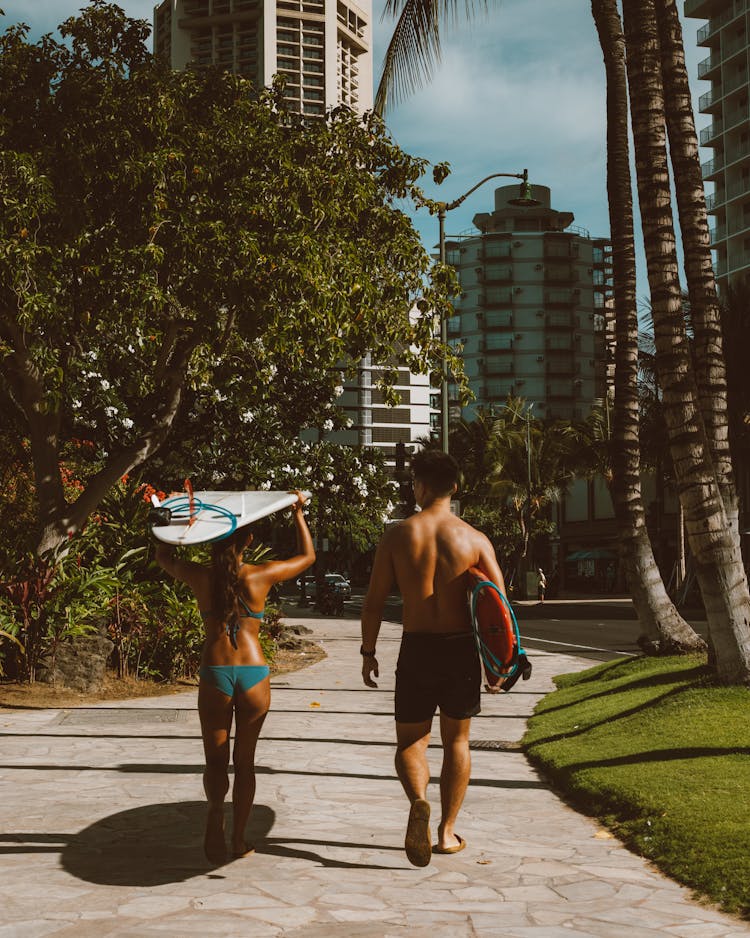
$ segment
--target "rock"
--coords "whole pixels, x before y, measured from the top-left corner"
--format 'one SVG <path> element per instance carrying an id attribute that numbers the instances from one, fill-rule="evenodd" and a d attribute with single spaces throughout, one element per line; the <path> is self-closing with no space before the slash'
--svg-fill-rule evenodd
<path id="1" fill-rule="evenodd" d="M 53 663 L 48 657 L 41 662 L 37 672 L 37 679 L 45 683 L 62 685 L 80 692 L 87 693 L 97 690 L 100 686 L 105 675 L 107 662 L 113 648 L 113 643 L 102 633 L 76 637 L 70 642 L 62 644 L 57 648 Z"/>

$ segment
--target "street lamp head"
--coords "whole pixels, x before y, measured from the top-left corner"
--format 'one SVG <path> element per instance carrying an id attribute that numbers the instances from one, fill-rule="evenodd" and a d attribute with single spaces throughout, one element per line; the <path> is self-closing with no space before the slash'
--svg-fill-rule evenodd
<path id="1" fill-rule="evenodd" d="M 524 169 L 522 177 L 522 181 L 519 188 L 519 197 L 517 198 L 508 200 L 508 204 L 517 207 L 533 207 L 538 206 L 542 203 L 533 197 L 532 192 L 532 185 L 528 180 L 528 170 Z"/>

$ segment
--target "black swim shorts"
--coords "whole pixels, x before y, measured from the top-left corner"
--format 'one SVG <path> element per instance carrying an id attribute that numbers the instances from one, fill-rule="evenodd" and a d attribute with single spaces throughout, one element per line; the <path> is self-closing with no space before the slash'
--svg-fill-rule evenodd
<path id="1" fill-rule="evenodd" d="M 395 718 L 397 722 L 422 722 L 432 719 L 438 706 L 442 714 L 455 719 L 467 719 L 480 713 L 481 669 L 473 634 L 469 632 L 443 634 L 406 632 L 403 636 L 396 669 Z"/>

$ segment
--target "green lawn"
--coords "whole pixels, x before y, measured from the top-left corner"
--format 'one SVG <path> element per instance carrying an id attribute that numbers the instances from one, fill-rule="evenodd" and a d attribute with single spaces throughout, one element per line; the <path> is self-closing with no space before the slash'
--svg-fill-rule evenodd
<path id="1" fill-rule="evenodd" d="M 714 686 L 702 656 L 632 659 L 609 662 L 580 673 L 555 678 L 558 689 L 539 703 L 524 740 L 527 754 L 560 793 L 577 808 L 602 820 L 631 849 L 651 859 L 668 875 L 716 902 L 725 910 L 750 919 L 750 688 Z"/>

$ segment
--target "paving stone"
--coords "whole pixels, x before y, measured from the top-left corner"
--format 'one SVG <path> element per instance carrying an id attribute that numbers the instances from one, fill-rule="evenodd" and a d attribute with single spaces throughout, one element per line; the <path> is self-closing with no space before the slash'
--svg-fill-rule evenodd
<path id="1" fill-rule="evenodd" d="M 459 821 L 468 846 L 460 855 L 434 856 L 428 868 L 411 868 L 402 850 L 408 806 L 394 771 L 393 676 L 398 648 L 399 627 L 385 622 L 379 647 L 380 687 L 372 692 L 361 685 L 358 624 L 351 620 L 298 619 L 329 652 L 326 660 L 274 682 L 272 708 L 258 747 L 258 798 L 247 834 L 257 854 L 214 868 L 202 858 L 205 813 L 201 780 L 203 768 L 195 692 L 76 709 L 0 712 L 4 736 L 0 789 L 0 931 L 0 938 L 204 938 L 421 938 L 652 938 L 739 938 L 750 935 L 750 925 L 692 901 L 689 891 L 667 880 L 614 839 L 596 838 L 600 826 L 561 803 L 516 748 L 535 703 L 553 687 L 552 676 L 590 666 L 590 661 L 553 654 L 534 654 L 533 691 L 483 699 L 484 712 L 474 723 L 473 777 Z M 428 751 L 432 780 L 428 794 L 438 820 L 440 750 L 438 733 Z"/>

